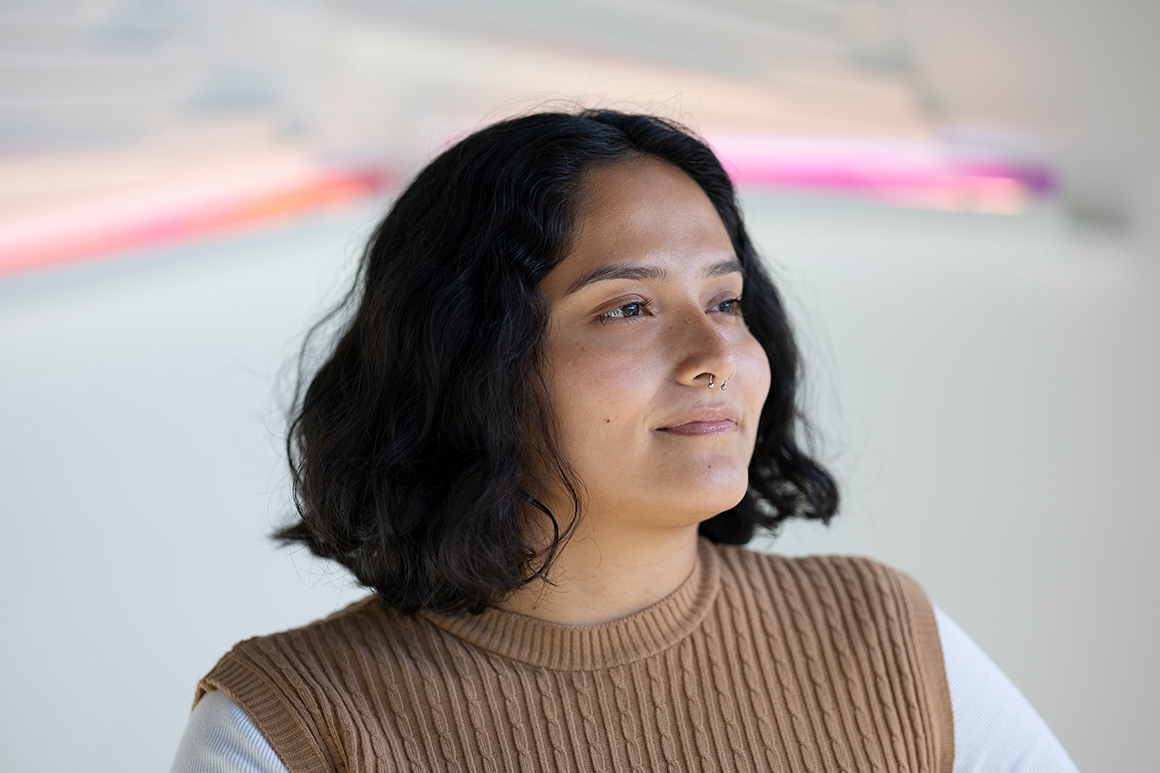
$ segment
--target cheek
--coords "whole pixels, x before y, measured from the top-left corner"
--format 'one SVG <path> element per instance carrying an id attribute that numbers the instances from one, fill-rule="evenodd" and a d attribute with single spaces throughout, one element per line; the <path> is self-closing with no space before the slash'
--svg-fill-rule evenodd
<path id="1" fill-rule="evenodd" d="M 562 440 L 577 452 L 576 444 L 588 448 L 616 442 L 616 433 L 634 431 L 642 421 L 651 396 L 651 374 L 656 373 L 656 366 L 643 353 L 631 354 L 620 351 L 609 351 L 602 347 L 583 342 L 573 341 L 554 347 L 554 355 L 549 362 L 551 399 L 563 434 Z"/>
<path id="2" fill-rule="evenodd" d="M 747 406 L 755 419 L 759 417 L 769 394 L 772 378 L 768 357 L 758 341 L 750 336 L 750 342 L 745 348 L 745 354 L 739 368 L 739 375 L 744 382 L 739 381 L 737 386 L 745 392 Z M 756 433 L 756 420 L 752 425 L 752 431 Z"/>
<path id="3" fill-rule="evenodd" d="M 771 386 L 772 376 L 768 358 L 764 350 L 755 339 L 754 344 L 755 351 L 754 364 L 755 374 L 754 378 L 759 394 L 759 404 L 763 405 L 768 395 Z"/>

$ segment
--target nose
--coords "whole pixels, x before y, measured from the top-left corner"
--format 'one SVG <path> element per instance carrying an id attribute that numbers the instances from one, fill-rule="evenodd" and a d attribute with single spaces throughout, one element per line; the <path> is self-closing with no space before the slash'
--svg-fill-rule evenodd
<path id="1" fill-rule="evenodd" d="M 676 364 L 676 378 L 682 384 L 706 387 L 721 387 L 736 371 L 736 358 L 735 343 L 729 333 L 713 320 L 712 315 L 699 310 L 683 316 L 674 326 L 673 334 L 674 360 Z"/>

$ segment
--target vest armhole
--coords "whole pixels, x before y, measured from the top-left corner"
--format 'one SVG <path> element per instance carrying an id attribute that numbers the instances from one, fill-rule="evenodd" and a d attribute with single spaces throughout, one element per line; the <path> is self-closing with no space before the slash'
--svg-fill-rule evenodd
<path id="1" fill-rule="evenodd" d="M 325 757 L 322 750 L 307 728 L 303 727 L 295 713 L 270 679 L 264 678 L 260 671 L 239 660 L 236 648 L 220 660 L 211 672 L 198 682 L 194 705 L 210 690 L 222 690 L 248 714 L 284 765 L 289 773 L 333 773 L 332 768 L 325 763 Z"/>
<path id="2" fill-rule="evenodd" d="M 935 765 L 934 773 L 952 773 L 954 758 L 954 719 L 942 648 L 932 604 L 922 587 L 912 578 L 904 573 L 895 571 L 902 597 L 909 615 L 922 678 L 919 682 L 925 687 L 925 695 L 934 727 L 932 735 L 934 744 L 933 755 Z"/>

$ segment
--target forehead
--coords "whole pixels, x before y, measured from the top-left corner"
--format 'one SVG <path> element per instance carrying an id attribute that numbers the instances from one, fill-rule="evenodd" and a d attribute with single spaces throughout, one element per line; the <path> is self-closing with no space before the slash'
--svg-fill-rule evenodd
<path id="1" fill-rule="evenodd" d="M 677 167 L 652 156 L 592 169 L 587 175 L 569 253 L 544 281 L 544 289 L 551 296 L 557 294 L 577 277 L 607 263 L 654 265 L 673 271 L 684 268 L 694 273 L 733 254 L 731 241 L 712 203 L 698 184 Z"/>

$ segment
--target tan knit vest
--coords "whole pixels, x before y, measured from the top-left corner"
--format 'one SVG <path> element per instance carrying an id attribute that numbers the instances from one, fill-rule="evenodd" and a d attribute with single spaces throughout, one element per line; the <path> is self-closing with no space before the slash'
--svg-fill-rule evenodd
<path id="1" fill-rule="evenodd" d="M 396 615 L 370 597 L 307 627 L 241 642 L 200 682 L 198 692 L 223 689 L 251 716 L 291 773 L 430 770 L 490 773 L 557 771 L 874 771 L 908 773 L 952 773 L 954 723 L 933 611 L 921 588 L 907 576 L 866 559 L 840 557 L 782 558 L 702 542 L 694 574 L 670 596 L 631 617 L 597 627 L 563 626 L 493 609 L 479 616 Z"/>

